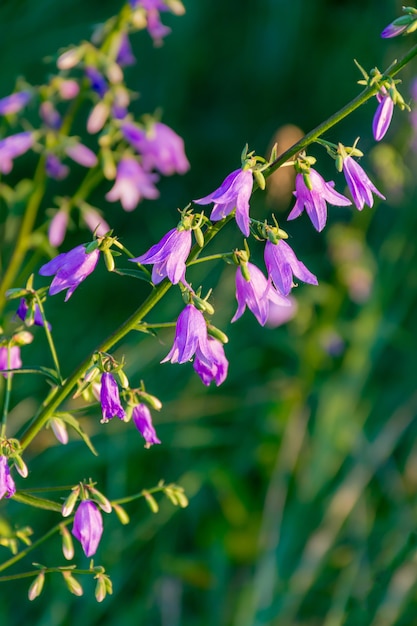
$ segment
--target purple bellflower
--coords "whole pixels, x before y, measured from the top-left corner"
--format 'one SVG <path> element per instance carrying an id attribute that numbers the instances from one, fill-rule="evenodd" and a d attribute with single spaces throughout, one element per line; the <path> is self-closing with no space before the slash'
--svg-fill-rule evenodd
<path id="1" fill-rule="evenodd" d="M 4 497 L 8 498 L 12 497 L 16 493 L 16 489 L 14 481 L 11 476 L 7 457 L 1 454 L 0 459 L 0 500 Z"/>
<path id="2" fill-rule="evenodd" d="M 327 207 L 326 202 L 338 206 L 347 206 L 352 204 L 350 200 L 341 194 L 334 190 L 334 182 L 326 182 L 318 172 L 311 168 L 309 173 L 312 189 L 308 188 L 302 174 L 297 174 L 295 183 L 296 191 L 293 193 L 296 198 L 296 202 L 287 219 L 292 220 L 298 217 L 305 208 L 308 215 L 315 229 L 320 232 L 325 226 L 327 219 Z"/>
<path id="3" fill-rule="evenodd" d="M 304 282 L 316 285 L 318 284 L 317 277 L 309 271 L 303 263 L 298 260 L 293 250 L 282 238 L 276 245 L 268 240 L 265 245 L 264 256 L 267 272 L 276 288 L 282 295 L 287 296 L 290 292 L 293 285 L 293 275 Z"/>
<path id="4" fill-rule="evenodd" d="M 6 115 L 13 114 L 18 112 L 24 108 L 31 98 L 30 92 L 26 91 L 20 91 L 22 92 L 17 92 L 10 95 L 1 99 L 0 100 L 0 115 Z"/>
<path id="5" fill-rule="evenodd" d="M 79 541 L 86 556 L 91 557 L 96 553 L 103 531 L 103 524 L 101 512 L 93 501 L 89 500 L 84 500 L 80 502 L 74 517 L 72 532 L 73 536 Z"/>
<path id="6" fill-rule="evenodd" d="M 100 238 L 110 231 L 110 226 L 104 219 L 99 212 L 92 207 L 88 205 L 82 213 L 82 217 L 87 227 Z"/>
<path id="7" fill-rule="evenodd" d="M 118 50 L 116 62 L 122 67 L 133 65 L 136 63 L 136 59 L 133 53 L 128 35 L 126 33 L 122 33 L 121 37 L 119 50 Z"/>
<path id="8" fill-rule="evenodd" d="M 3 370 L 8 370 L 17 369 L 21 368 L 22 364 L 20 353 L 20 346 L 0 346 L 0 372 Z M 11 374 L 4 372 L 2 374 L 4 378 L 7 378 L 13 374 Z"/>
<path id="9" fill-rule="evenodd" d="M 397 36 L 403 33 L 409 27 L 410 23 L 409 21 L 403 24 L 395 24 L 396 20 L 385 27 L 381 33 L 381 38 L 392 38 Z"/>
<path id="10" fill-rule="evenodd" d="M 48 177 L 57 180 L 61 180 L 65 179 L 68 175 L 70 170 L 68 166 L 63 164 L 60 160 L 56 155 L 50 153 L 47 155 L 45 163 L 45 170 Z"/>
<path id="11" fill-rule="evenodd" d="M 106 80 L 102 74 L 93 66 L 87 66 L 85 69 L 85 73 L 90 83 L 92 90 L 98 94 L 102 99 L 108 90 L 108 85 Z"/>
<path id="12" fill-rule="evenodd" d="M 363 169 L 351 156 L 346 156 L 343 161 L 343 172 L 355 205 L 360 210 L 362 210 L 365 204 L 370 207 L 372 207 L 374 202 L 373 194 L 378 195 L 381 199 L 386 200 L 385 196 L 379 192 L 377 188 L 373 184 Z"/>
<path id="13" fill-rule="evenodd" d="M 217 387 L 218 386 L 223 383 L 227 376 L 228 370 L 228 361 L 225 355 L 222 342 L 208 335 L 208 343 L 212 356 L 211 364 L 207 364 L 206 359 L 200 359 L 200 351 L 197 349 L 193 365 L 194 369 L 202 381 L 208 387 L 212 381 L 215 381 Z"/>
<path id="14" fill-rule="evenodd" d="M 376 141 L 380 141 L 385 135 L 390 125 L 393 114 L 394 107 L 394 103 L 391 97 L 385 88 L 376 95 L 379 104 L 375 113 L 372 126 L 374 138 Z"/>
<path id="15" fill-rule="evenodd" d="M 298 308 L 297 300 L 290 295 L 288 299 L 290 303 L 290 306 L 285 306 L 279 305 L 272 301 L 270 301 L 268 317 L 265 325 L 269 328 L 275 328 L 284 324 L 294 318 L 297 312 Z"/>
<path id="16" fill-rule="evenodd" d="M 253 178 L 251 169 L 244 170 L 238 169 L 229 174 L 217 190 L 204 197 L 193 201 L 197 204 L 205 205 L 213 202 L 214 206 L 210 216 L 211 220 L 216 221 L 220 220 L 227 216 L 236 208 L 236 213 L 235 218 L 238 225 L 243 234 L 248 237 L 250 232 L 249 227 L 250 222 L 249 215 L 249 202 L 253 186 Z"/>
<path id="17" fill-rule="evenodd" d="M 119 200 L 126 211 L 133 211 L 142 198 L 153 199 L 159 197 L 159 192 L 153 184 L 158 181 L 158 175 L 147 172 L 133 157 L 123 157 L 119 163 L 117 169 L 117 174 L 115 183 L 111 190 L 105 196 L 108 201 L 113 202 Z"/>
<path id="18" fill-rule="evenodd" d="M 111 373 L 106 372 L 102 374 L 101 381 L 100 399 L 103 417 L 100 423 L 105 423 L 117 415 L 123 421 L 126 415 L 126 414 L 120 402 L 119 391 L 117 383 L 115 379 Z"/>
<path id="19" fill-rule="evenodd" d="M 160 444 L 161 442 L 157 436 L 152 421 L 151 413 L 147 405 L 140 403 L 133 408 L 132 419 L 136 427 L 145 440 L 145 447 L 148 448 L 155 444 Z"/>
<path id="20" fill-rule="evenodd" d="M 207 328 L 205 319 L 202 313 L 192 304 L 188 304 L 180 314 L 177 320 L 174 343 L 172 348 L 168 354 L 161 362 L 162 363 L 169 361 L 182 364 L 191 360 L 198 350 L 199 356 L 199 360 L 203 362 L 210 368 L 213 364 L 214 358 L 212 351 L 208 343 Z"/>
<path id="21" fill-rule="evenodd" d="M 15 134 L 0 140 L 0 172 L 7 175 L 12 170 L 13 164 L 13 159 L 27 152 L 32 147 L 34 139 L 30 131 Z"/>
<path id="22" fill-rule="evenodd" d="M 38 273 L 42 276 L 55 276 L 50 286 L 49 294 L 54 295 L 66 289 L 68 290 L 65 299 L 66 302 L 81 282 L 90 274 L 94 271 L 100 254 L 100 250 L 96 249 L 89 253 L 86 250 L 85 245 L 81 244 L 68 252 L 62 253 L 41 267 Z"/>
<path id="23" fill-rule="evenodd" d="M 32 323 L 38 326 L 44 326 L 44 322 L 38 305 L 37 303 L 34 304 L 33 315 L 33 320 L 32 318 L 28 324 L 27 315 L 28 317 L 29 308 L 25 298 L 21 298 L 18 309 L 17 308 L 16 314 L 21 320 L 26 322 L 28 326 Z M 47 325 L 49 330 L 51 330 L 51 325 L 48 323 Z"/>
<path id="24" fill-rule="evenodd" d="M 94 152 L 84 145 L 80 143 L 76 143 L 65 148 L 66 153 L 72 160 L 86 168 L 90 168 L 95 166 L 98 161 L 97 157 Z"/>
<path id="25" fill-rule="evenodd" d="M 237 269 L 236 276 L 236 297 L 238 304 L 237 310 L 231 321 L 233 322 L 240 318 L 247 306 L 254 315 L 260 324 L 264 326 L 268 318 L 270 301 L 283 306 L 291 306 L 290 300 L 284 296 L 278 293 L 271 283 L 271 281 L 266 279 L 263 273 L 254 264 L 247 262 L 247 269 L 251 278 L 248 282 L 244 277 L 240 265 Z"/>
<path id="26" fill-rule="evenodd" d="M 143 165 L 145 170 L 157 169 L 163 175 L 168 176 L 176 173 L 183 174 L 189 170 L 190 165 L 185 154 L 183 139 L 170 128 L 164 124 L 159 122 L 155 122 L 150 129 L 146 131 L 135 124 L 127 121 L 122 127 L 122 131 L 125 138 L 138 153 L 142 155 Z"/>
<path id="27" fill-rule="evenodd" d="M 68 211 L 64 209 L 61 209 L 56 212 L 51 221 L 49 225 L 48 232 L 48 239 L 51 246 L 55 247 L 59 247 L 64 240 L 67 228 L 69 216 Z"/>
<path id="28" fill-rule="evenodd" d="M 133 262 L 144 264 L 153 264 L 152 277 L 152 282 L 156 284 L 160 283 L 166 276 L 173 285 L 179 282 L 185 282 L 186 262 L 191 248 L 192 238 L 190 230 L 179 230 L 176 228 L 171 230 L 162 238 L 160 242 L 151 247 L 146 253 L 136 258 L 130 259 Z"/>
<path id="29" fill-rule="evenodd" d="M 160 19 L 159 11 L 167 11 L 169 10 L 166 4 L 161 0 L 130 0 L 130 3 L 133 8 L 141 7 L 145 9 L 147 13 L 147 30 L 157 46 L 162 44 L 162 39 L 171 32 L 171 29 L 163 24 Z"/>
<path id="30" fill-rule="evenodd" d="M 41 103 L 39 109 L 39 113 L 41 118 L 47 127 L 54 130 L 59 130 L 62 124 L 62 117 L 54 106 L 50 101 L 45 101 Z"/>

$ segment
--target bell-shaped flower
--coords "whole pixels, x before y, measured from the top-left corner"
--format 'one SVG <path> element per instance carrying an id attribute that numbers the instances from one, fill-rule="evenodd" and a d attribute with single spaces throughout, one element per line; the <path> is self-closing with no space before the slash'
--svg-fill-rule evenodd
<path id="1" fill-rule="evenodd" d="M 376 141 L 380 141 L 385 135 L 390 125 L 393 114 L 394 107 L 394 103 L 391 97 L 384 87 L 376 96 L 379 104 L 375 113 L 372 126 L 374 138 Z"/>
<path id="2" fill-rule="evenodd" d="M 136 427 L 145 440 L 145 447 L 148 448 L 155 444 L 160 444 L 161 442 L 157 436 L 152 420 L 150 409 L 143 403 L 139 403 L 133 408 L 132 415 L 132 419 Z"/>
<path id="3" fill-rule="evenodd" d="M 31 98 L 31 95 L 29 91 L 20 91 L 22 92 L 17 92 L 5 97 L 0 100 L 0 115 L 8 115 L 13 114 L 18 112 L 24 108 Z"/>
<path id="4" fill-rule="evenodd" d="M 270 302 L 274 302 L 282 306 L 291 306 L 290 300 L 284 296 L 278 293 L 271 283 L 271 281 L 266 279 L 263 273 L 253 264 L 248 262 L 246 268 L 250 278 L 249 282 L 245 279 L 240 266 L 236 270 L 236 297 L 238 304 L 237 310 L 231 321 L 234 322 L 243 314 L 247 306 L 254 315 L 260 324 L 264 326 L 268 318 Z"/>
<path id="5" fill-rule="evenodd" d="M 69 215 L 68 210 L 64 209 L 59 209 L 55 214 L 51 220 L 48 230 L 48 239 L 51 246 L 55 247 L 59 247 L 64 240 L 68 224 Z"/>
<path id="6" fill-rule="evenodd" d="M 166 176 L 176 173 L 183 174 L 189 170 L 190 165 L 185 154 L 183 139 L 170 128 L 162 123 L 156 122 L 146 131 L 135 124 L 127 121 L 122 127 L 122 132 L 125 138 L 142 157 L 143 166 L 145 170 L 157 169 L 162 174 Z"/>
<path id="7" fill-rule="evenodd" d="M 94 152 L 84 145 L 80 143 L 76 143 L 68 146 L 64 149 L 66 153 L 72 160 L 86 168 L 90 168 L 95 166 L 98 161 L 97 157 Z"/>
<path id="8" fill-rule="evenodd" d="M 103 423 L 107 422 L 111 419 L 116 416 L 123 420 L 126 415 L 125 411 L 122 406 L 120 401 L 118 385 L 115 379 L 111 373 L 106 372 L 101 375 L 101 382 L 100 399 L 103 417 L 101 421 Z"/>
<path id="9" fill-rule="evenodd" d="M 363 169 L 351 156 L 346 156 L 343 161 L 343 172 L 354 203 L 359 210 L 362 210 L 365 204 L 370 207 L 372 207 L 374 202 L 373 194 L 377 195 L 384 200 L 386 199 L 373 184 Z"/>
<path id="10" fill-rule="evenodd" d="M 67 288 L 67 293 L 65 299 L 66 302 L 77 287 L 87 276 L 93 272 L 97 264 L 99 258 L 100 252 L 97 248 L 90 252 L 87 252 L 85 245 L 81 244 L 68 252 L 60 254 L 40 268 L 39 273 L 42 276 L 55 276 L 50 286 L 49 294 L 54 295 Z"/>
<path id="11" fill-rule="evenodd" d="M 133 65 L 136 63 L 136 59 L 133 53 L 129 38 L 127 33 L 122 33 L 121 36 L 119 50 L 118 50 L 116 62 L 122 67 Z"/>
<path id="12" fill-rule="evenodd" d="M 160 17 L 160 12 L 167 11 L 169 10 L 168 6 L 161 0 L 130 0 L 130 3 L 133 8 L 141 7 L 146 10 L 147 29 L 156 46 L 160 46 L 162 43 L 162 39 L 170 33 L 171 29 L 162 23 Z"/>
<path id="13" fill-rule="evenodd" d="M 97 237 L 101 237 L 110 231 L 110 226 L 105 220 L 99 212 L 90 206 L 86 206 L 82 211 L 82 218 L 86 225 L 92 233 L 95 233 Z"/>
<path id="14" fill-rule="evenodd" d="M 17 157 L 27 152 L 32 146 L 34 141 L 33 134 L 28 131 L 12 135 L 0 140 L 0 172 L 7 175 L 12 170 L 13 164 L 13 160 Z"/>
<path id="15" fill-rule="evenodd" d="M 38 304 L 34 302 L 33 309 L 28 317 L 29 307 L 27 303 L 25 298 L 21 298 L 16 314 L 21 320 L 26 322 L 26 325 L 30 326 L 32 324 L 39 326 L 44 326 L 44 321 L 41 314 Z M 47 322 L 48 329 L 51 330 L 51 325 Z"/>
<path id="16" fill-rule="evenodd" d="M 68 175 L 70 170 L 68 166 L 62 163 L 59 158 L 55 155 L 50 153 L 46 156 L 45 165 L 45 170 L 48 177 L 57 180 L 61 180 L 65 179 Z"/>
<path id="17" fill-rule="evenodd" d="M 132 157 L 123 157 L 119 163 L 117 169 L 117 174 L 115 183 L 111 190 L 105 196 L 108 201 L 113 202 L 119 199 L 125 211 L 133 211 L 142 198 L 153 199 L 159 197 L 159 192 L 153 184 L 158 181 L 158 176 L 147 171 Z"/>
<path id="18" fill-rule="evenodd" d="M 182 364 L 191 360 L 198 350 L 199 352 L 199 359 L 205 363 L 209 368 L 213 364 L 214 357 L 208 343 L 207 328 L 205 319 L 202 313 L 192 304 L 188 304 L 180 314 L 177 320 L 173 347 L 165 358 L 160 362 L 163 363 L 169 361 Z"/>
<path id="19" fill-rule="evenodd" d="M 185 282 L 186 261 L 190 252 L 192 241 L 191 231 L 174 228 L 167 233 L 159 242 L 153 246 L 144 254 L 136 258 L 130 259 L 133 262 L 144 264 L 153 264 L 152 277 L 153 284 L 159 284 L 166 276 L 174 284 L 180 282 Z"/>
<path id="20" fill-rule="evenodd" d="M 15 494 L 16 490 L 15 484 L 13 478 L 11 477 L 10 470 L 7 457 L 1 454 L 0 459 L 0 501 L 3 497 L 10 498 Z"/>
<path id="21" fill-rule="evenodd" d="M 326 202 L 333 205 L 340 206 L 347 206 L 352 204 L 350 200 L 341 194 L 334 190 L 334 185 L 333 181 L 326 182 L 318 172 L 311 168 L 309 174 L 312 189 L 307 186 L 302 174 L 297 174 L 295 183 L 296 191 L 293 193 L 296 198 L 296 202 L 287 219 L 292 220 L 298 217 L 305 208 L 308 215 L 315 229 L 320 232 L 325 226 L 327 219 L 327 206 Z"/>
<path id="22" fill-rule="evenodd" d="M 215 381 L 217 387 L 218 386 L 223 383 L 227 376 L 229 364 L 224 352 L 224 348 L 222 342 L 208 335 L 208 343 L 212 356 L 211 363 L 207 363 L 207 359 L 200 359 L 200 350 L 197 349 L 193 363 L 194 369 L 202 381 L 208 387 L 212 381 Z"/>
<path id="23" fill-rule="evenodd" d="M 235 219 L 242 233 L 247 237 L 249 236 L 249 227 L 250 223 L 249 214 L 249 202 L 253 187 L 253 180 L 252 171 L 249 169 L 244 170 L 238 169 L 229 174 L 217 190 L 204 197 L 193 201 L 197 204 L 205 205 L 213 202 L 214 206 L 210 216 L 211 221 L 217 221 L 222 219 L 236 209 Z"/>
<path id="24" fill-rule="evenodd" d="M 316 285 L 318 284 L 317 277 L 309 271 L 303 263 L 299 261 L 291 247 L 282 239 L 275 244 L 268 240 L 265 245 L 264 256 L 266 268 L 269 276 L 277 290 L 282 294 L 286 296 L 289 294 L 293 285 L 293 275 L 304 282 Z"/>
<path id="25" fill-rule="evenodd" d="M 103 531 L 103 524 L 101 512 L 95 503 L 91 500 L 81 500 L 74 517 L 72 532 L 73 536 L 79 541 L 86 556 L 91 557 L 96 553 Z"/>
<path id="26" fill-rule="evenodd" d="M 0 346 L 0 373 L 2 373 L 3 377 L 7 379 L 10 374 L 5 372 L 3 373 L 4 370 L 8 370 L 17 369 L 21 368 L 22 364 L 20 353 L 20 346 Z"/>

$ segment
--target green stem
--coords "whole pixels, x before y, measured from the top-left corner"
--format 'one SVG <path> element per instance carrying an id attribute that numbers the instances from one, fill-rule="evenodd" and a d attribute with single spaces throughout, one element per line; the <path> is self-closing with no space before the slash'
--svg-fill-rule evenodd
<path id="1" fill-rule="evenodd" d="M 6 434 L 7 420 L 10 402 L 12 387 L 12 374 L 9 372 L 6 376 L 6 385 L 4 397 L 3 410 L 1 421 L 0 437 L 3 438 L 7 435 Z M 7 361 L 7 369 L 10 370 L 10 346 L 8 346 Z"/>
<path id="2" fill-rule="evenodd" d="M 63 381 L 60 369 L 59 361 L 53 339 L 45 315 L 44 308 L 39 296 L 35 291 L 35 296 L 36 302 L 39 308 L 43 322 L 43 325 L 47 339 L 52 358 L 55 366 L 56 373 L 59 379 L 61 386 Z"/>

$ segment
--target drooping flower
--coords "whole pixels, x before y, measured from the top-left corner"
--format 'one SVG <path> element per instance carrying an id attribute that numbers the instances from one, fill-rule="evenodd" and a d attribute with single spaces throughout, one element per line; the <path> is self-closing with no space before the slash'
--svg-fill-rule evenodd
<path id="1" fill-rule="evenodd" d="M 202 381 L 208 387 L 212 381 L 215 381 L 217 387 L 218 386 L 223 383 L 227 376 L 229 364 L 224 352 L 224 348 L 222 342 L 208 335 L 208 343 L 212 356 L 212 360 L 209 365 L 205 359 L 200 359 L 200 351 L 197 349 L 193 365 L 194 369 Z"/>
<path id="2" fill-rule="evenodd" d="M 111 230 L 109 225 L 99 212 L 92 207 L 88 205 L 82 212 L 82 217 L 85 223 L 89 229 L 99 237 L 103 236 Z"/>
<path id="3" fill-rule="evenodd" d="M 375 187 L 363 169 L 351 156 L 346 156 L 343 161 L 343 172 L 355 205 L 360 210 L 362 210 L 365 204 L 370 207 L 372 207 L 374 202 L 373 194 L 378 195 L 381 199 L 385 200 L 385 196 Z"/>
<path id="4" fill-rule="evenodd" d="M 293 285 L 293 275 L 304 282 L 316 285 L 318 284 L 317 277 L 309 271 L 303 263 L 299 261 L 291 247 L 282 239 L 275 244 L 268 240 L 265 245 L 264 256 L 266 268 L 269 276 L 278 291 L 285 296 L 289 294 Z"/>
<path id="5" fill-rule="evenodd" d="M 162 39 L 170 33 L 171 29 L 163 24 L 160 19 L 159 11 L 167 11 L 169 10 L 166 4 L 161 0 L 130 0 L 130 3 L 133 8 L 141 7 L 146 10 L 147 24 L 147 30 L 154 41 L 155 45 L 162 45 Z"/>
<path id="6" fill-rule="evenodd" d="M 17 369 L 21 368 L 22 364 L 20 353 L 20 346 L 0 346 L 0 372 L 3 370 L 8 370 Z M 4 372 L 2 374 L 4 378 L 7 378 L 13 374 L 11 374 Z"/>
<path id="7" fill-rule="evenodd" d="M 65 148 L 66 153 L 72 160 L 85 167 L 89 168 L 93 167 L 97 164 L 98 160 L 96 154 L 86 146 L 80 143 L 75 143 L 77 144 L 70 145 Z"/>
<path id="8" fill-rule="evenodd" d="M 20 91 L 22 92 L 17 92 L 5 97 L 0 100 L 0 115 L 6 115 L 13 114 L 18 112 L 24 108 L 31 98 L 31 95 L 29 91 Z"/>
<path id="9" fill-rule="evenodd" d="M 54 247 L 59 247 L 62 243 L 65 237 L 66 232 L 68 223 L 69 216 L 68 211 L 64 209 L 61 209 L 56 212 L 51 221 L 49 225 L 48 231 L 48 235 L 49 243 Z"/>
<path id="10" fill-rule="evenodd" d="M 7 175 L 12 170 L 13 164 L 13 159 L 27 152 L 32 146 L 34 141 L 33 134 L 28 131 L 12 135 L 0 140 L 0 172 Z"/>
<path id="11" fill-rule="evenodd" d="M 100 250 L 96 249 L 88 253 L 84 244 L 81 244 L 68 252 L 60 254 L 40 268 L 39 273 L 42 276 L 55 276 L 50 286 L 49 294 L 54 295 L 66 289 L 68 290 L 64 300 L 67 301 L 79 284 L 90 274 L 94 271 L 100 254 Z"/>
<path id="12" fill-rule="evenodd" d="M 393 115 L 394 103 L 391 97 L 385 88 L 376 95 L 379 104 L 374 115 L 372 127 L 375 141 L 380 141 L 385 135 L 389 127 Z"/>
<path id="13" fill-rule="evenodd" d="M 115 379 L 111 373 L 106 372 L 101 375 L 101 384 L 100 399 L 103 417 L 101 421 L 103 423 L 107 422 L 111 419 L 116 416 L 122 420 L 125 418 L 126 414 L 120 402 L 119 391 L 117 383 Z"/>
<path id="14" fill-rule="evenodd" d="M 21 298 L 16 314 L 23 322 L 24 320 L 29 327 L 32 323 L 38 326 L 44 326 L 44 323 L 38 304 L 34 303 L 33 309 L 29 318 L 28 319 L 29 307 L 25 298 Z M 51 330 L 51 324 L 47 323 L 49 330 Z"/>
<path id="15" fill-rule="evenodd" d="M 183 174 L 189 170 L 190 165 L 185 154 L 183 139 L 170 128 L 162 123 L 156 122 L 146 131 L 135 124 L 127 121 L 122 127 L 122 132 L 125 138 L 138 153 L 142 155 L 143 166 L 145 170 L 157 169 L 162 174 L 167 176 L 176 173 Z"/>
<path id="16" fill-rule="evenodd" d="M 270 301 L 268 317 L 265 326 L 269 328 L 275 328 L 284 324 L 294 318 L 297 312 L 298 308 L 297 300 L 290 295 L 288 299 L 290 303 L 290 306 L 283 306 L 276 303 L 272 301 Z"/>
<path id="17" fill-rule="evenodd" d="M 133 211 L 142 198 L 153 199 L 159 197 L 159 192 L 153 184 L 158 181 L 158 175 L 145 171 L 141 165 L 132 157 L 123 157 L 119 163 L 117 169 L 117 174 L 115 183 L 111 190 L 105 196 L 108 201 L 113 202 L 119 199 L 125 211 Z"/>
<path id="18" fill-rule="evenodd" d="M 166 276 L 174 284 L 180 282 L 185 282 L 186 261 L 190 252 L 192 241 L 191 230 L 179 230 L 175 228 L 167 233 L 159 242 L 153 246 L 144 254 L 136 258 L 129 260 L 143 264 L 153 264 L 152 277 L 153 284 L 159 284 Z"/>
<path id="19" fill-rule="evenodd" d="M 147 405 L 140 403 L 133 408 L 132 419 L 136 427 L 145 440 L 146 442 L 145 447 L 149 448 L 152 444 L 160 444 L 161 442 L 157 436 L 152 421 L 151 412 Z"/>
<path id="20" fill-rule="evenodd" d="M 260 324 L 264 326 L 268 318 L 269 312 L 269 306 L 271 301 L 282 306 L 290 306 L 291 303 L 289 299 L 278 293 L 269 280 L 267 280 L 261 270 L 251 263 L 247 262 L 247 268 L 250 278 L 249 282 L 245 279 L 240 266 L 236 270 L 236 297 L 238 304 L 237 310 L 231 321 L 234 322 L 243 314 L 247 306 L 254 315 Z"/>
<path id="21" fill-rule="evenodd" d="M 249 169 L 244 170 L 238 169 L 229 174 L 217 190 L 206 196 L 194 201 L 197 204 L 209 204 L 213 202 L 214 206 L 210 216 L 211 220 L 216 221 L 220 220 L 227 216 L 236 208 L 236 213 L 235 218 L 238 225 L 243 234 L 247 237 L 249 236 L 249 226 L 250 222 L 249 215 L 249 202 L 253 186 L 253 180 L 252 171 Z"/>
<path id="22" fill-rule="evenodd" d="M 181 364 L 189 361 L 199 349 L 199 357 L 200 361 L 204 361 L 209 368 L 212 365 L 214 358 L 208 342 L 206 321 L 202 313 L 192 304 L 188 304 L 180 314 L 177 320 L 175 335 L 173 346 L 167 356 L 160 363 L 168 362 Z"/>
<path id="23" fill-rule="evenodd" d="M 119 50 L 118 50 L 116 62 L 122 67 L 127 66 L 133 65 L 136 63 L 136 59 L 133 53 L 129 38 L 127 33 L 123 33 L 121 37 Z"/>
<path id="24" fill-rule="evenodd" d="M 63 164 L 57 156 L 53 154 L 49 153 L 46 158 L 45 165 L 45 170 L 48 176 L 49 177 L 56 180 L 61 180 L 65 179 L 68 175 L 70 170 L 68 166 Z"/>
<path id="25" fill-rule="evenodd" d="M 79 541 L 86 556 L 91 557 L 96 553 L 103 531 L 103 524 L 101 512 L 95 503 L 90 500 L 81 500 L 74 517 L 72 532 L 73 536 Z"/>
<path id="26" fill-rule="evenodd" d="M 7 457 L 1 454 L 0 459 L 0 501 L 3 497 L 10 498 L 15 494 L 16 490 L 15 484 L 13 478 L 11 477 L 10 470 Z"/>
<path id="27" fill-rule="evenodd" d="M 325 181 L 317 171 L 311 168 L 309 173 L 312 189 L 308 188 L 302 174 L 297 174 L 296 179 L 294 196 L 296 197 L 296 202 L 287 219 L 292 220 L 298 217 L 305 208 L 308 215 L 315 229 L 320 232 L 325 226 L 327 219 L 327 207 L 326 202 L 338 206 L 347 206 L 352 204 L 350 200 L 341 194 L 334 190 L 334 183 Z"/>

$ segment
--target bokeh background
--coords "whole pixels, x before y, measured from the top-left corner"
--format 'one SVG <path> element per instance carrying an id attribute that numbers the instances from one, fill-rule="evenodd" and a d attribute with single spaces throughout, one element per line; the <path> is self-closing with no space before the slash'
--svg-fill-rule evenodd
<path id="1" fill-rule="evenodd" d="M 99 411 L 82 419 L 101 456 L 95 459 L 75 436 L 66 447 L 54 445 L 49 432 L 34 442 L 28 453 L 32 485 L 70 484 L 92 476 L 111 499 L 134 493 L 163 479 L 183 485 L 191 501 L 188 509 L 178 510 L 162 499 L 157 516 L 141 500 L 127 507 L 132 523 L 122 527 L 114 516 L 106 516 L 104 536 L 95 560 L 111 573 L 115 593 L 99 605 L 93 598 L 93 585 L 87 582 L 82 599 L 69 595 L 59 576 L 48 576 L 43 595 L 31 604 L 27 599 L 28 580 L 3 583 L 0 589 L 0 623 L 4 625 L 69 626 L 75 623 L 105 626 L 262 626 L 411 626 L 417 623 L 417 501 L 416 289 L 417 285 L 416 206 L 414 134 L 409 115 L 396 110 L 392 127 L 382 144 L 375 146 L 370 130 L 376 100 L 352 115 L 325 138 L 350 145 L 360 135 L 364 166 L 388 199 L 371 209 L 330 208 L 328 228 L 319 236 L 304 216 L 287 226 L 296 253 L 320 279 L 320 287 L 300 286 L 295 292 L 299 311 L 291 322 L 275 329 L 261 328 L 249 312 L 231 327 L 228 323 L 235 310 L 233 268 L 214 265 L 194 272 L 192 279 L 214 289 L 215 323 L 229 335 L 230 376 L 220 388 L 204 388 L 190 366 L 158 365 L 171 346 L 172 331 L 161 332 L 156 339 L 132 336 L 116 352 L 125 354 L 132 383 L 145 379 L 148 391 L 159 396 L 165 406 L 154 422 L 163 444 L 144 451 L 140 435 L 122 424 L 99 425 Z M 282 150 L 299 131 L 311 129 L 357 94 L 359 73 L 352 59 L 369 69 L 377 65 L 381 70 L 407 49 L 414 39 L 381 40 L 378 33 L 399 14 L 401 3 L 393 0 L 231 0 L 224 2 L 185 0 L 185 17 L 163 16 L 173 30 L 162 48 L 154 48 L 146 32 L 131 38 L 139 62 L 128 71 L 128 84 L 140 94 L 133 107 L 138 115 L 162 107 L 164 121 L 184 137 L 191 172 L 160 181 L 160 200 L 143 202 L 132 215 L 102 200 L 110 185 L 101 187 L 93 198 L 126 246 L 139 255 L 177 222 L 176 209 L 212 191 L 238 163 L 244 143 L 264 155 L 276 138 Z M 117 0 L 1 0 L 0 9 L 1 96 L 9 94 L 19 75 L 38 85 L 53 67 L 49 59 L 59 48 L 89 37 L 93 26 L 119 10 Z M 67 373 L 138 305 L 149 289 L 145 284 L 100 269 L 65 304 L 59 295 L 46 305 Z M 282 224 L 291 204 L 291 182 L 270 182 L 268 194 L 254 194 L 252 214 L 260 220 L 274 212 Z M 38 377 L 17 377 L 13 400 L 16 429 L 23 425 L 46 391 Z M 27 523 L 39 537 L 60 516 L 1 502 L 0 514 L 13 526 Z M 32 561 L 62 566 L 58 538 L 54 539 L 9 573 L 30 570 Z M 183 303 L 174 289 L 149 321 L 174 320 Z M 343 182 L 324 150 L 312 147 L 320 172 L 343 192 Z M 25 362 L 36 364 L 48 356 L 41 332 L 25 352 Z M 230 223 L 226 237 L 212 251 L 241 246 L 241 237 Z M 411 88 L 417 62 L 402 72 L 404 98 L 411 103 Z M 22 159 L 12 175 L 31 177 L 31 159 Z M 86 240 L 86 232 L 72 231 L 62 249 Z M 44 208 L 51 208 L 60 188 L 52 186 Z M 253 246 L 253 259 L 262 264 L 262 246 Z M 79 550 L 76 561 L 80 567 L 87 562 Z M 9 552 L 0 546 L 2 560 Z"/>

